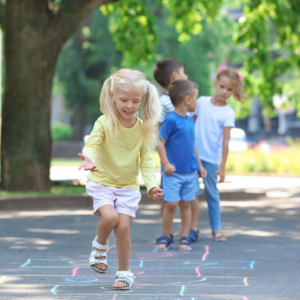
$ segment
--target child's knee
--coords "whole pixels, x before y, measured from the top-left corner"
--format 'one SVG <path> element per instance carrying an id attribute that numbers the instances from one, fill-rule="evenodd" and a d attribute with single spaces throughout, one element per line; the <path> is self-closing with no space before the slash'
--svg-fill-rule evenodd
<path id="1" fill-rule="evenodd" d="M 192 201 L 187 201 L 181 200 L 179 203 L 180 209 L 185 209 L 183 210 L 190 209 L 191 207 L 191 205 Z"/>
<path id="2" fill-rule="evenodd" d="M 113 212 L 109 214 L 107 214 L 102 216 L 102 219 L 106 224 L 111 226 L 114 227 L 118 222 L 119 217 L 117 212 Z"/>
<path id="3" fill-rule="evenodd" d="M 123 222 L 118 222 L 115 227 L 115 229 L 114 227 L 115 234 L 119 235 L 118 234 L 124 235 L 122 236 L 129 234 L 130 224 L 131 223 Z"/>
<path id="4" fill-rule="evenodd" d="M 165 204 L 165 208 L 163 209 L 165 209 L 170 213 L 174 213 L 176 211 L 178 204 L 178 202 L 166 202 Z"/>

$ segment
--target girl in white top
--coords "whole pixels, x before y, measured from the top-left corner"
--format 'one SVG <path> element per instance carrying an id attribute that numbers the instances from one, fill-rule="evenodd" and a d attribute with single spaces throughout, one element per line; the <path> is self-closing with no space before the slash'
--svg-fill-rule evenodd
<path id="1" fill-rule="evenodd" d="M 235 114 L 232 108 L 227 104 L 227 100 L 232 96 L 239 101 L 243 103 L 244 97 L 241 79 L 242 75 L 231 69 L 224 67 L 220 67 L 214 84 L 215 90 L 215 95 L 208 97 L 199 97 L 197 107 L 193 117 L 195 121 L 195 137 L 196 144 L 203 166 L 207 171 L 207 176 L 204 180 L 205 188 L 205 194 L 208 204 L 210 223 L 213 237 L 217 241 L 226 241 L 226 237 L 221 232 L 221 223 L 220 200 L 219 193 L 217 187 L 217 179 L 219 176 L 219 182 L 225 181 L 225 167 L 228 154 L 228 145 L 230 138 L 230 134 L 231 128 L 235 126 Z M 197 198 L 192 204 L 192 220 L 191 229 L 198 233 L 198 220 L 199 212 Z"/>
<path id="2" fill-rule="evenodd" d="M 129 269 L 129 260 L 131 248 L 131 243 L 129 231 L 130 220 L 134 218 L 141 196 L 139 191 L 138 176 L 139 167 L 146 184 L 149 196 L 153 197 L 154 201 L 159 201 L 164 192 L 156 184 L 155 167 L 149 148 L 155 146 L 157 139 L 158 122 L 160 115 L 160 101 L 155 86 L 148 82 L 143 73 L 133 70 L 121 69 L 104 82 L 100 97 L 100 105 L 103 115 L 96 122 L 93 130 L 83 150 L 83 154 L 78 155 L 84 160 L 79 169 L 90 170 L 89 178 L 86 186 L 88 194 L 93 198 L 94 208 L 94 214 L 103 217 L 98 225 L 97 234 L 92 244 L 92 251 L 90 259 L 90 265 L 97 273 L 105 273 L 108 267 L 106 251 L 109 247 L 108 238 L 113 229 L 117 239 L 117 248 L 119 263 L 119 267 L 116 273 L 116 280 L 113 286 L 114 289 L 131 289 L 133 282 L 133 274 Z M 137 115 L 140 108 L 143 122 Z"/>

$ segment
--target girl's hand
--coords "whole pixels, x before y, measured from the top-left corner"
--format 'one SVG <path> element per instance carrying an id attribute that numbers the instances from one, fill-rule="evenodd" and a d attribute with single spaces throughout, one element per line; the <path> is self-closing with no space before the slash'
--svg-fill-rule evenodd
<path id="1" fill-rule="evenodd" d="M 173 174 L 176 170 L 175 166 L 169 163 L 168 163 L 163 166 L 164 168 L 164 173 L 169 176 L 173 175 Z"/>
<path id="2" fill-rule="evenodd" d="M 207 172 L 205 168 L 203 166 L 199 168 L 198 173 L 200 178 L 205 178 L 207 176 Z"/>
<path id="3" fill-rule="evenodd" d="M 225 169 L 223 167 L 219 167 L 216 172 L 215 177 L 217 180 L 219 175 L 220 178 L 218 182 L 224 182 L 225 180 Z"/>
<path id="4" fill-rule="evenodd" d="M 152 197 L 155 202 L 159 201 L 163 195 L 164 190 L 161 189 L 157 187 L 155 187 L 151 189 L 149 193 L 151 197 Z"/>
<path id="5" fill-rule="evenodd" d="M 83 167 L 85 171 L 100 171 L 97 168 L 97 167 L 90 158 L 86 156 L 81 153 L 78 153 L 78 156 L 82 158 L 83 160 L 82 164 L 80 165 L 78 169 L 81 170 Z"/>

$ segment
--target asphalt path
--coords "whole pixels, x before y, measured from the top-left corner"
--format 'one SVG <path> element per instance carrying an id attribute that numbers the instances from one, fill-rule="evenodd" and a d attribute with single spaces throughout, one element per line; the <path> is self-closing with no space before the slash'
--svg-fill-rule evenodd
<path id="1" fill-rule="evenodd" d="M 222 215 L 224 231 L 228 238 L 227 243 L 219 243 L 212 240 L 208 221 L 206 203 L 200 202 L 201 214 L 199 224 L 201 234 L 198 242 L 193 245 L 193 251 L 178 252 L 179 242 L 172 244 L 172 250 L 165 252 L 154 252 L 155 238 L 161 234 L 161 223 L 159 205 L 153 202 L 141 203 L 136 219 L 131 222 L 132 249 L 130 266 L 135 275 L 135 284 L 131 291 L 116 291 L 112 289 L 117 265 L 116 241 L 114 235 L 110 237 L 110 248 L 108 252 L 109 268 L 105 275 L 97 274 L 88 266 L 88 259 L 91 247 L 91 242 L 95 235 L 98 218 L 92 215 L 92 209 L 50 209 L 43 211 L 0 211 L 0 299 L 90 299 L 113 300 L 169 300 L 228 299 L 232 300 L 275 299 L 300 299 L 300 217 L 300 195 L 290 193 L 286 195 L 273 193 L 266 198 L 250 201 L 222 201 Z M 173 229 L 177 230 L 181 224 L 177 211 Z"/>

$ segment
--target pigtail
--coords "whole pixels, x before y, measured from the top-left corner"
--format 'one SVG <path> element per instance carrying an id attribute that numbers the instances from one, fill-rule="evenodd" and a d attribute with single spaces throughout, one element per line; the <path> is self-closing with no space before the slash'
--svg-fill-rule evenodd
<path id="1" fill-rule="evenodd" d="M 158 128 L 158 123 L 161 112 L 161 107 L 157 90 L 155 86 L 147 81 L 147 84 L 145 96 L 142 106 L 141 112 L 141 116 L 143 121 L 142 132 L 141 131 L 143 141 L 145 146 L 151 148 L 155 146 L 157 142 Z"/>
<path id="2" fill-rule="evenodd" d="M 243 88 L 243 84 L 240 77 L 237 82 L 236 89 L 234 94 L 234 98 L 238 100 L 239 102 L 244 103 L 246 99 L 246 94 L 245 96 Z"/>
<path id="3" fill-rule="evenodd" d="M 118 135 L 121 129 L 121 124 L 118 116 L 119 114 L 112 100 L 110 93 L 114 91 L 113 81 L 113 77 L 111 75 L 104 83 L 101 92 L 99 101 L 100 103 L 100 110 L 101 110 L 103 114 L 107 115 L 108 121 L 108 127 L 112 140 L 116 145 L 121 142 L 118 139 Z"/>

